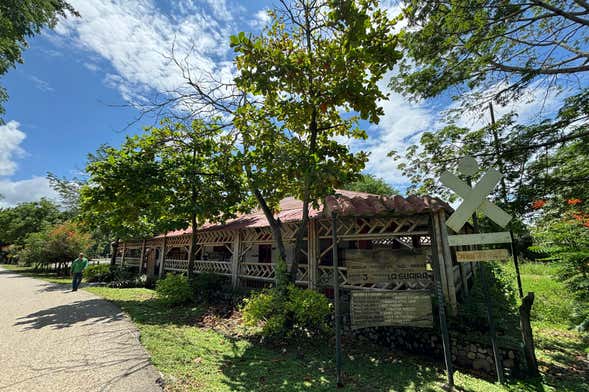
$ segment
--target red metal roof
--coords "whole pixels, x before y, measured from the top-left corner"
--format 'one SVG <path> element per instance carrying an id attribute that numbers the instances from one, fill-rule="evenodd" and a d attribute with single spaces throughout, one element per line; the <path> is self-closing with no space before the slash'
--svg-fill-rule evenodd
<path id="1" fill-rule="evenodd" d="M 336 190 L 335 194 L 327 197 L 325 208 L 315 209 L 310 206 L 309 215 L 311 219 L 323 216 L 328 216 L 334 211 L 340 216 L 370 216 L 390 214 L 401 215 L 412 215 L 445 209 L 449 212 L 453 211 L 449 205 L 437 198 L 427 196 L 423 197 L 411 196 L 405 198 L 398 195 L 387 197 L 367 193 L 342 190 Z M 228 221 L 224 224 L 218 223 L 206 223 L 198 230 L 232 230 L 245 228 L 268 227 L 268 222 L 262 211 L 258 209 L 251 213 L 242 215 Z M 274 216 L 284 222 L 301 221 L 303 202 L 292 197 L 288 197 L 280 201 L 280 211 Z M 168 232 L 165 236 L 172 237 L 192 233 L 192 228 Z M 164 237 L 161 235 L 156 237 Z"/>

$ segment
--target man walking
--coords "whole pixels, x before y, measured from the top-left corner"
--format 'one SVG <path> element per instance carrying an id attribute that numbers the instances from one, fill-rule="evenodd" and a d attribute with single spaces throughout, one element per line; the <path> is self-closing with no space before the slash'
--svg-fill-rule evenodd
<path id="1" fill-rule="evenodd" d="M 72 266 L 71 268 L 73 277 L 72 284 L 72 291 L 77 291 L 82 279 L 82 275 L 83 271 L 88 265 L 88 259 L 84 257 L 84 253 L 80 253 L 78 258 L 72 262 Z"/>

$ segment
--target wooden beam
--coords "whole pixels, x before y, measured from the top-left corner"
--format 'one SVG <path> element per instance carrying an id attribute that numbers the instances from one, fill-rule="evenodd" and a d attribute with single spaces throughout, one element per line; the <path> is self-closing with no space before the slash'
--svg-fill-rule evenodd
<path id="1" fill-rule="evenodd" d="M 163 274 L 165 261 L 166 257 L 167 235 L 164 235 L 162 247 L 162 249 L 160 253 L 160 265 L 158 275 L 161 278 Z"/>
<path id="2" fill-rule="evenodd" d="M 444 260 L 448 282 L 448 302 L 450 306 L 450 311 L 454 316 L 458 309 L 455 284 L 453 262 L 450 247 L 448 241 L 448 232 L 445 217 L 446 211 L 442 210 L 438 213 L 439 229 L 439 238 L 444 256 Z"/>
<path id="3" fill-rule="evenodd" d="M 308 274 L 308 288 L 314 290 L 317 288 L 318 266 L 319 242 L 318 240 L 315 220 L 310 220 L 308 226 L 308 247 L 307 252 Z"/>
<path id="4" fill-rule="evenodd" d="M 232 286 L 234 289 L 238 287 L 239 283 L 239 274 L 240 262 L 239 264 L 241 253 L 240 255 L 241 245 L 240 231 L 236 230 L 233 237 L 233 249 L 231 263 L 231 268 Z"/>
<path id="5" fill-rule="evenodd" d="M 140 258 L 139 263 L 139 274 L 140 276 L 142 272 L 142 268 L 145 254 L 146 240 L 143 240 L 142 242 Z"/>

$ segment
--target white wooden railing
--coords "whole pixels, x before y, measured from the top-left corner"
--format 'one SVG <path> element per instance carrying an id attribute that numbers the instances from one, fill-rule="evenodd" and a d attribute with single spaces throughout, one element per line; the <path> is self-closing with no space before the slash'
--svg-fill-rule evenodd
<path id="1" fill-rule="evenodd" d="M 177 271 L 187 271 L 188 267 L 188 260 L 184 259 L 165 259 L 164 266 L 164 270 Z"/>
<path id="2" fill-rule="evenodd" d="M 240 268 L 239 277 L 248 279 L 268 281 L 273 281 L 276 277 L 276 264 L 268 263 L 241 263 Z M 296 283 L 307 284 L 308 282 L 308 265 L 304 264 L 298 264 Z"/>
<path id="3" fill-rule="evenodd" d="M 132 266 L 139 266 L 140 264 L 140 258 L 138 257 L 125 257 L 124 261 L 125 265 Z"/>

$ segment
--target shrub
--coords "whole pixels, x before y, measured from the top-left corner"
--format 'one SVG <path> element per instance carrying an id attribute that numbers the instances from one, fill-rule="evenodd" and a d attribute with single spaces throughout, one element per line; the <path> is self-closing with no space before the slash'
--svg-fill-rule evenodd
<path id="1" fill-rule="evenodd" d="M 110 265 L 106 264 L 97 264 L 95 265 L 89 265 L 83 272 L 83 276 L 87 282 L 110 282 L 112 279 L 112 274 L 110 270 Z"/>
<path id="2" fill-rule="evenodd" d="M 156 291 L 161 300 L 171 305 L 178 305 L 190 302 L 192 298 L 192 290 L 186 276 L 182 275 L 169 274 L 163 279 L 156 282 Z"/>
<path id="3" fill-rule="evenodd" d="M 263 335 L 269 338 L 291 338 L 320 336 L 330 332 L 328 320 L 331 312 L 331 304 L 325 296 L 311 290 L 301 289 L 291 284 L 283 291 L 275 287 L 258 292 L 245 299 L 242 308 L 244 323 L 248 326 L 261 326 Z"/>
<path id="4" fill-rule="evenodd" d="M 139 276 L 136 271 L 131 267 L 127 267 L 115 266 L 111 271 L 109 287 L 118 288 L 127 288 L 144 287 L 146 282 L 143 276 Z"/>
<path id="5" fill-rule="evenodd" d="M 488 327 L 487 312 L 486 303 L 486 297 L 490 296 L 493 309 L 493 314 L 498 332 L 502 332 L 508 335 L 517 336 L 519 329 L 519 320 L 516 297 L 516 290 L 514 284 L 516 278 L 511 272 L 501 269 L 498 264 L 490 263 L 485 263 L 485 272 L 489 293 L 484 292 L 481 286 L 480 280 L 480 276 L 476 276 L 474 284 L 470 290 L 469 296 L 459 307 L 457 316 L 453 321 L 454 328 L 469 332 L 475 331 L 487 333 Z"/>
<path id="6" fill-rule="evenodd" d="M 193 294 L 193 299 L 198 302 L 211 303 L 217 302 L 223 299 L 226 291 L 224 290 L 226 285 L 227 278 L 220 275 L 209 273 L 202 273 L 194 275 L 190 283 Z"/>

